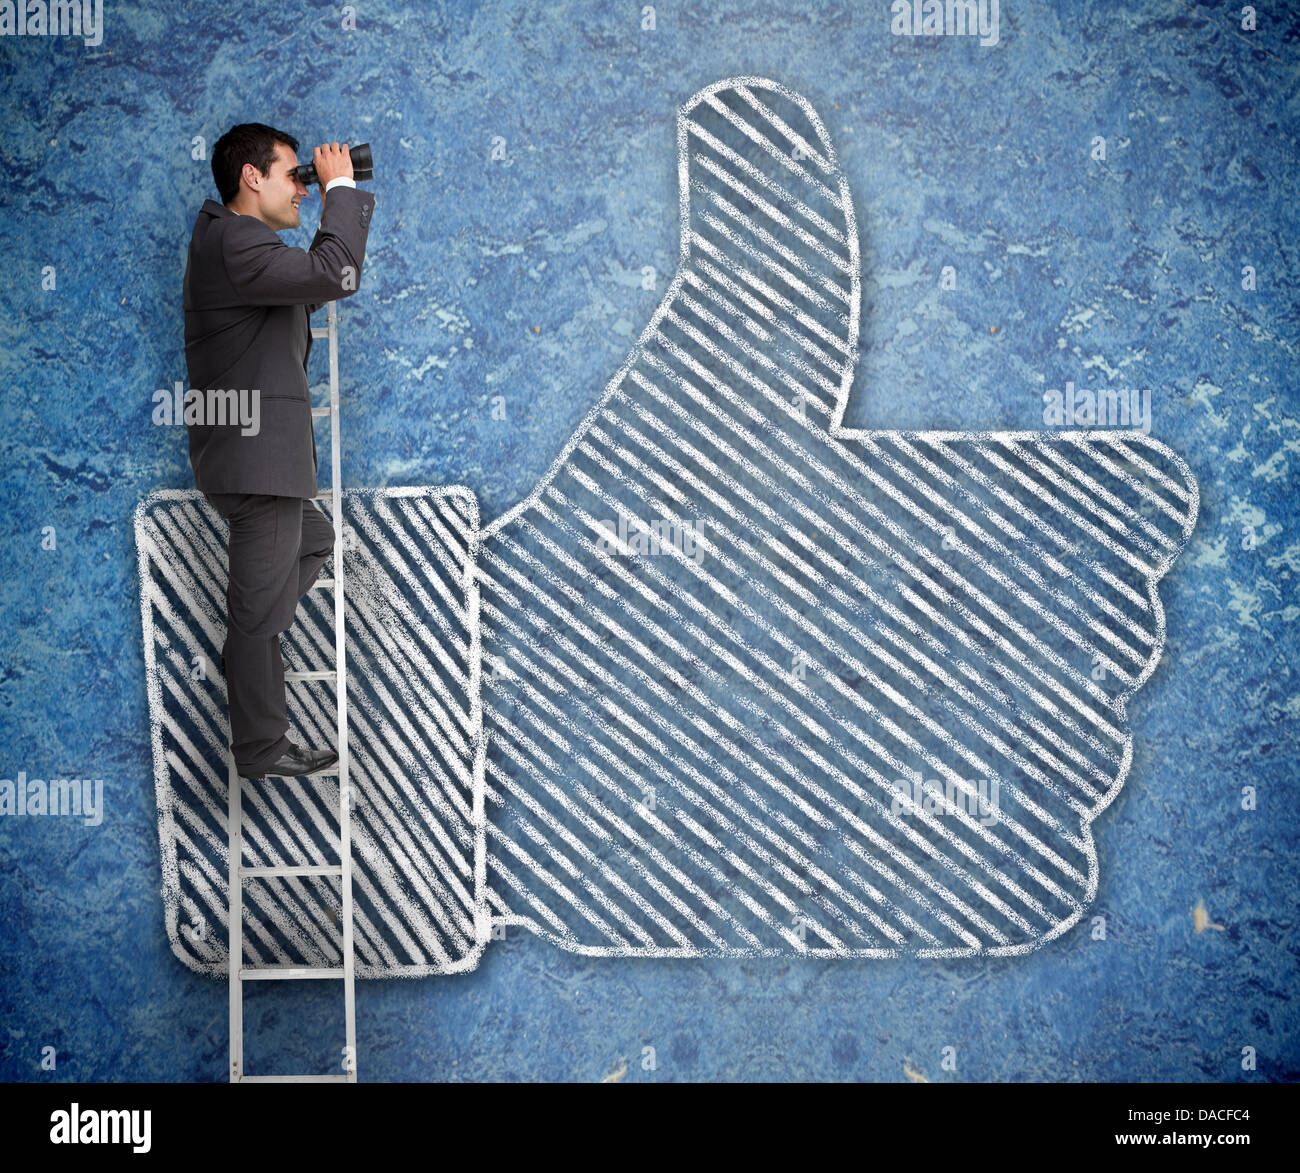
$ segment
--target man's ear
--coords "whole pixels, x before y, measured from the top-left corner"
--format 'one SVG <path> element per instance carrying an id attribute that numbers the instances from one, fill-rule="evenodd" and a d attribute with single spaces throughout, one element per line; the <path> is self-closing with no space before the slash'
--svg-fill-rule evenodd
<path id="1" fill-rule="evenodd" d="M 241 180 L 254 190 L 259 190 L 261 181 L 265 178 L 253 163 L 245 163 L 241 170 Z"/>

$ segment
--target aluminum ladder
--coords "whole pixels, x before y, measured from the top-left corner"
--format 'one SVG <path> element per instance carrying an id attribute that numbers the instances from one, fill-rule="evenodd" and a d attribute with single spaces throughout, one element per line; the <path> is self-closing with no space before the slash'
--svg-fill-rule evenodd
<path id="1" fill-rule="evenodd" d="M 329 406 L 311 408 L 312 419 L 330 416 L 332 489 L 317 494 L 316 501 L 330 501 L 332 522 L 336 537 L 332 579 L 318 578 L 311 590 L 334 590 L 335 664 L 334 670 L 288 671 L 284 674 L 286 685 L 315 680 L 336 680 L 338 762 L 335 766 L 304 778 L 338 777 L 339 787 L 339 819 L 340 863 L 333 865 L 244 866 L 242 851 L 242 789 L 245 784 L 275 786 L 275 776 L 250 781 L 240 777 L 232 755 L 228 755 L 229 904 L 229 1078 L 232 1083 L 309 1083 L 356 1082 L 355 1014 L 351 845 L 344 611 L 343 540 L 339 429 L 338 312 L 336 300 L 328 305 L 328 325 L 323 328 L 311 327 L 311 337 L 329 339 Z M 245 1073 L 243 1059 L 243 983 L 248 980 L 342 979 L 345 987 L 345 1041 L 340 1072 L 296 1075 L 252 1075 Z M 342 965 L 322 968 L 302 966 L 248 966 L 243 963 L 243 884 L 249 878 L 335 876 L 341 878 Z"/>

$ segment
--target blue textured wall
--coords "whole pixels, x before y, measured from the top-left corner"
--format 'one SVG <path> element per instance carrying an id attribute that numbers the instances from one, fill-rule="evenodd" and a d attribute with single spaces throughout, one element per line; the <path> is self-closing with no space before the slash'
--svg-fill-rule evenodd
<path id="1" fill-rule="evenodd" d="M 1188 459 L 1202 486 L 1201 522 L 1161 591 L 1169 622 L 1168 658 L 1131 706 L 1136 760 L 1122 795 L 1097 824 L 1104 942 L 1082 925 L 1027 958 L 956 963 L 588 961 L 516 933 L 463 978 L 358 985 L 362 1079 L 684 1079 L 903 1079 L 905 1066 L 934 1080 L 1277 1080 L 1300 1076 L 1296 1009 L 1297 683 L 1297 280 L 1297 17 L 1283 4 L 1259 4 L 1256 31 L 1241 29 L 1241 4 L 1001 4 L 999 43 L 891 36 L 889 5 L 660 4 L 647 31 L 638 4 L 361 5 L 351 33 L 332 4 L 108 4 L 103 41 L 0 37 L 3 94 L 0 324 L 3 631 L 0 635 L 0 775 L 104 777 L 106 816 L 98 828 L 69 819 L 0 818 L 0 1079 L 224 1079 L 226 987 L 187 972 L 168 951 L 164 928 L 130 511 L 153 488 L 192 486 L 183 432 L 150 424 L 152 391 L 185 377 L 179 285 L 193 216 L 213 190 L 208 162 L 191 154 L 236 121 L 268 120 L 303 140 L 371 141 L 380 173 L 363 290 L 343 306 L 344 462 L 352 485 L 468 484 L 489 521 L 524 495 L 548 466 L 661 298 L 677 257 L 675 108 L 703 84 L 744 72 L 780 80 L 811 99 L 839 150 L 857 202 L 864 265 L 863 352 L 849 426 L 1040 427 L 1044 389 L 1076 384 L 1152 388 L 1154 433 Z M 292 1069 L 330 1060 L 332 1031 L 303 1030 L 338 994 L 295 985 L 248 998 L 248 1067 Z M 313 201 L 291 243 L 311 241 Z M 43 1046 L 57 1049 L 57 1071 L 40 1071 Z M 508 420 L 490 418 L 493 395 L 506 396 Z M 1242 810 L 1242 786 L 1257 787 L 1258 810 Z M 957 289 L 939 289 L 942 266 L 956 267 Z M 1242 1070 L 1242 1047 L 1257 1049 L 1258 1071 Z M 660 274 L 656 291 L 640 287 L 645 265 Z M 1198 900 L 1215 926 L 1195 931 Z"/>

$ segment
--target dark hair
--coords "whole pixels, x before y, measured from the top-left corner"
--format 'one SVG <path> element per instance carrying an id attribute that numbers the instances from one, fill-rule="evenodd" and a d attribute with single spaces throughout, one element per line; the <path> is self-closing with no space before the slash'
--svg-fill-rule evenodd
<path id="1" fill-rule="evenodd" d="M 222 203 L 228 203 L 239 191 L 242 168 L 245 163 L 252 163 L 262 175 L 267 176 L 275 159 L 277 142 L 286 144 L 296 152 L 299 141 L 286 133 L 260 123 L 235 125 L 215 143 L 211 163 L 212 171 Z"/>

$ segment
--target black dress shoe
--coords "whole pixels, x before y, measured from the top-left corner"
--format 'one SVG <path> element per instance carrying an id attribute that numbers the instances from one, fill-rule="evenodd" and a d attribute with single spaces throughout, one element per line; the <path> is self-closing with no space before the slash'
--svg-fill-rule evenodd
<path id="1" fill-rule="evenodd" d="M 338 762 L 338 755 L 336 751 L 325 749 L 319 750 L 307 749 L 290 742 L 284 754 L 275 762 L 256 774 L 241 773 L 241 777 L 252 778 L 266 776 L 298 776 L 320 772 Z"/>

